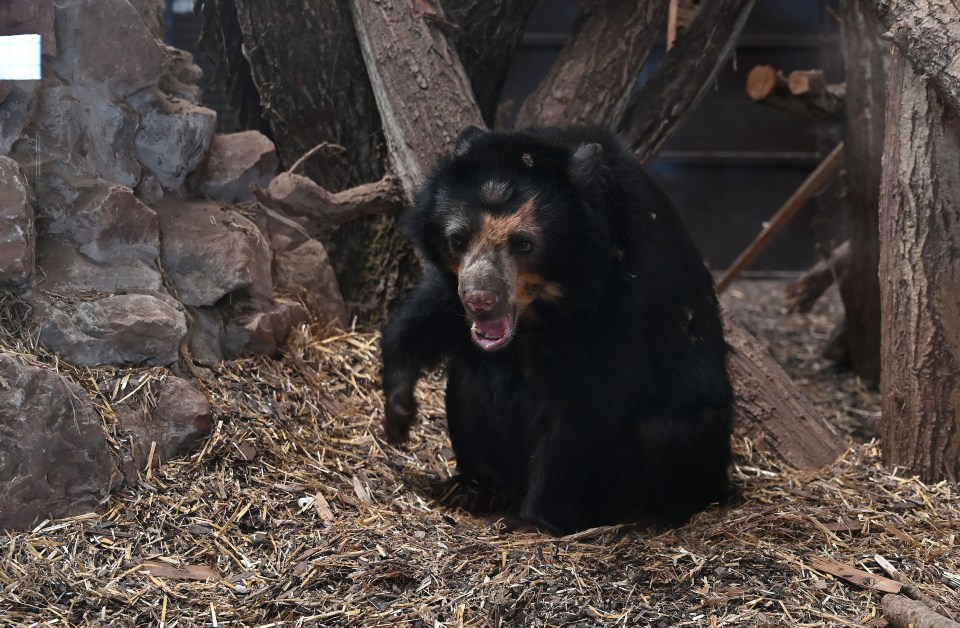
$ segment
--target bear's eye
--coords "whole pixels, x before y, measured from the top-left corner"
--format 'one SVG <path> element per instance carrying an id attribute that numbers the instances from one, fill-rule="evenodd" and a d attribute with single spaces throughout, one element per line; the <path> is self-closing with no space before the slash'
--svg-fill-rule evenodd
<path id="1" fill-rule="evenodd" d="M 530 238 L 524 237 L 518 237 L 512 241 L 512 248 L 515 254 L 522 255 L 528 255 L 534 250 L 534 243 Z"/>
<path id="2" fill-rule="evenodd" d="M 460 253 L 464 251 L 466 247 L 467 241 L 466 237 L 464 235 L 457 233 L 449 235 L 449 245 L 452 252 L 456 253 Z"/>

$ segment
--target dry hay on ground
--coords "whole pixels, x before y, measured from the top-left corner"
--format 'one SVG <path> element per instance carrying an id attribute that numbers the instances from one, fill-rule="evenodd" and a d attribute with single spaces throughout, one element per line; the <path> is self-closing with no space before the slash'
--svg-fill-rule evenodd
<path id="1" fill-rule="evenodd" d="M 845 584 L 809 566 L 812 558 L 825 557 L 879 573 L 873 554 L 886 556 L 936 601 L 960 610 L 960 591 L 943 583 L 959 572 L 957 488 L 944 483 L 930 486 L 882 469 L 874 444 L 855 445 L 838 463 L 811 475 L 786 470 L 739 441 L 733 478 L 741 495 L 729 508 L 707 511 L 682 528 L 665 532 L 610 527 L 564 538 L 511 530 L 490 515 L 475 515 L 458 508 L 460 493 L 448 482 L 455 470 L 442 422 L 442 380 L 436 375 L 421 385 L 423 421 L 407 449 L 389 448 L 379 436 L 383 402 L 377 391 L 377 336 L 352 333 L 324 339 L 315 329 L 297 332 L 283 360 L 251 359 L 224 364 L 203 381 L 217 413 L 215 432 L 197 452 L 153 470 L 140 486 L 125 489 L 104 501 L 102 513 L 42 523 L 33 530 L 0 536 L 0 625 L 121 626 L 758 626 L 864 626 L 878 613 L 879 593 Z"/>

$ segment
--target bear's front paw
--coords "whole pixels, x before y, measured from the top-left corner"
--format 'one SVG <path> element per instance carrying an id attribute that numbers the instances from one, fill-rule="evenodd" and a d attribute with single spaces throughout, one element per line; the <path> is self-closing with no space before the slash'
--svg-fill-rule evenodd
<path id="1" fill-rule="evenodd" d="M 412 391 L 399 391 L 388 395 L 385 409 L 384 430 L 387 441 L 392 444 L 399 444 L 408 440 L 410 427 L 417 421 L 417 405 Z"/>

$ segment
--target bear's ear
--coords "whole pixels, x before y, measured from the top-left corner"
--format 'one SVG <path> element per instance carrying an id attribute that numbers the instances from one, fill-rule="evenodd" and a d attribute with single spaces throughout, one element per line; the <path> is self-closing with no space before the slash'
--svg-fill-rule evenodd
<path id="1" fill-rule="evenodd" d="M 598 143 L 586 143 L 580 145 L 573 154 L 570 161 L 570 175 L 573 181 L 580 185 L 586 185 L 590 183 L 597 172 L 601 163 L 603 154 L 603 147 Z"/>
<path id="2" fill-rule="evenodd" d="M 489 132 L 477 126 L 470 125 L 462 131 L 456 140 L 454 152 L 456 156 L 462 156 L 466 154 L 477 139 L 486 135 Z"/>

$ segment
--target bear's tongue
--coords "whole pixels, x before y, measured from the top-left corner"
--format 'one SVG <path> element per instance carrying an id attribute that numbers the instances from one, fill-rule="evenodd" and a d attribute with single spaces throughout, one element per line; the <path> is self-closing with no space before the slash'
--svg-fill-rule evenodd
<path id="1" fill-rule="evenodd" d="M 471 336 L 474 342 L 482 349 L 489 351 L 501 346 L 509 341 L 513 332 L 513 317 L 512 313 L 504 317 L 496 320 L 483 322 L 473 322 L 471 328 Z"/>

